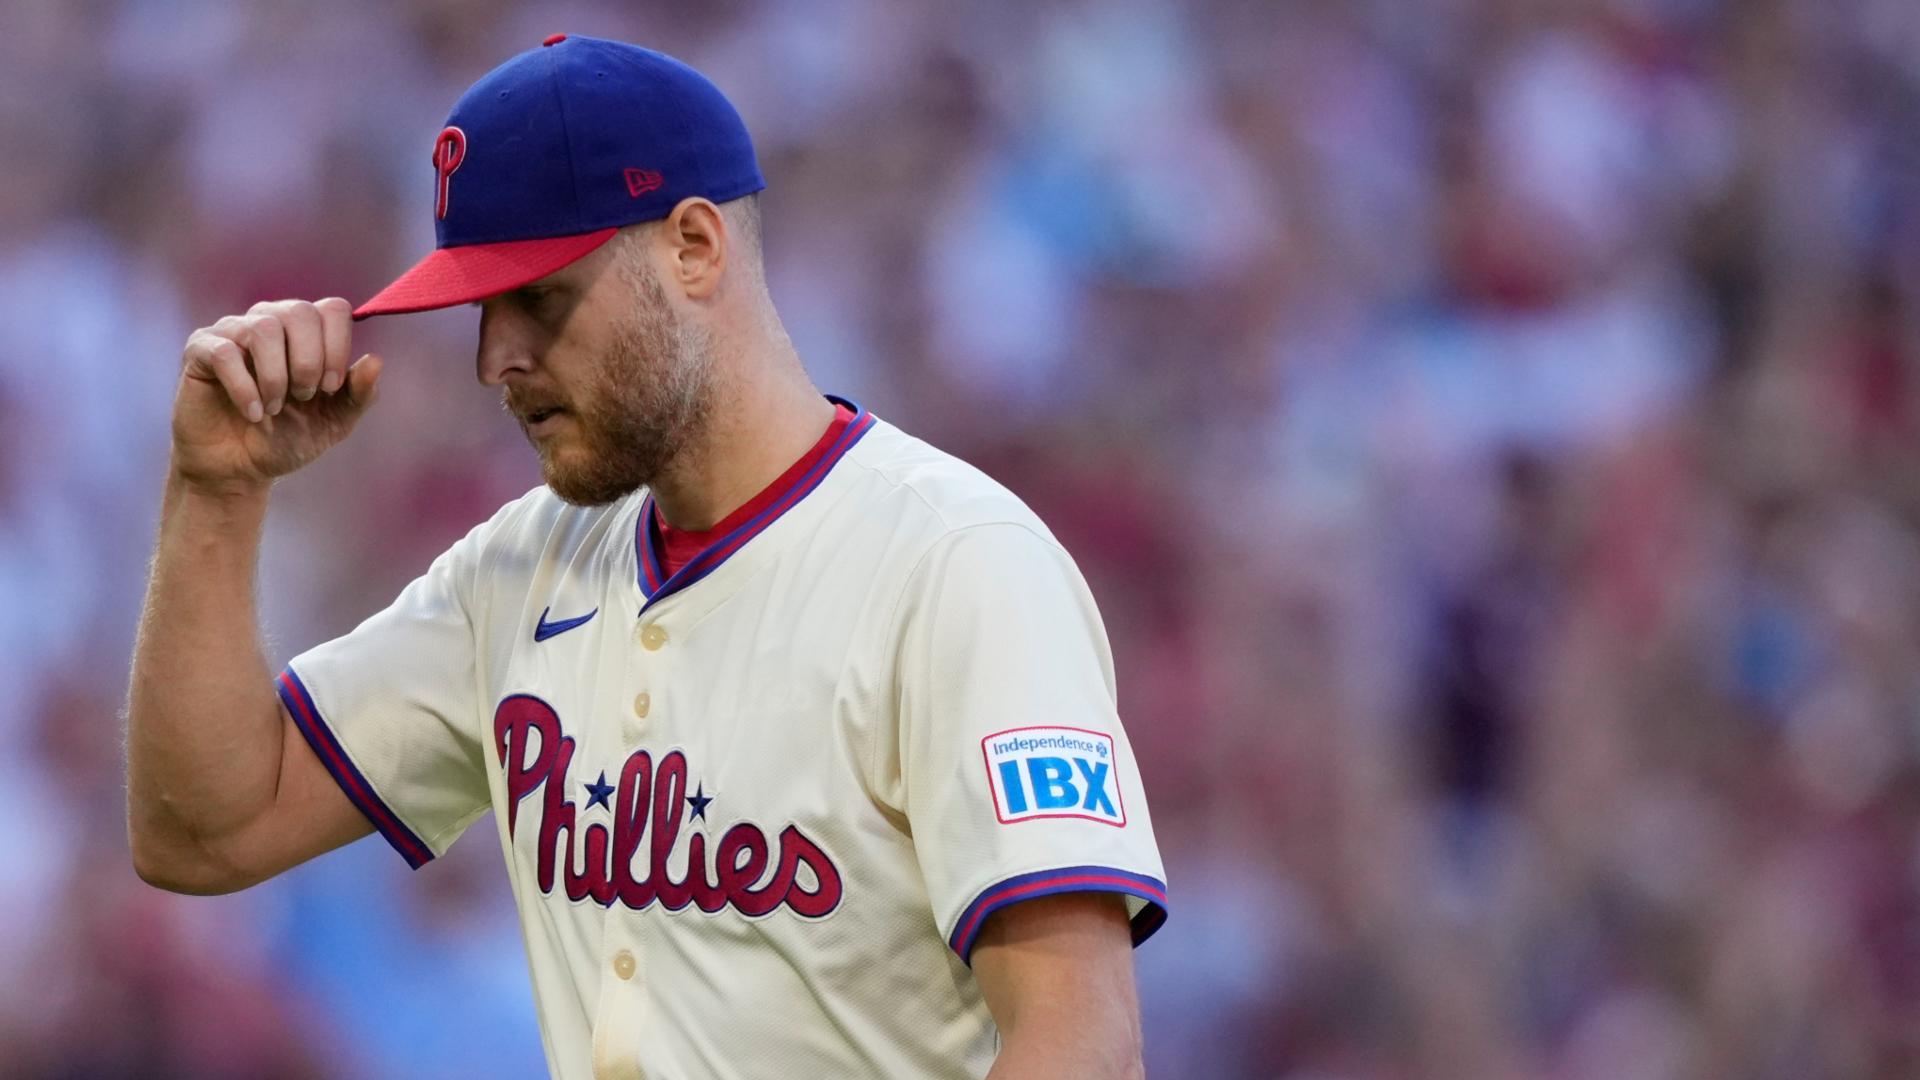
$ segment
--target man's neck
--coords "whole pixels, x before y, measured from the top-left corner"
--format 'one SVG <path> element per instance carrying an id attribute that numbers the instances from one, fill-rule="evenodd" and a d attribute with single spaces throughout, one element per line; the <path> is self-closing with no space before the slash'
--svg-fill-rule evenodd
<path id="1" fill-rule="evenodd" d="M 757 370 L 743 377 L 722 378 L 703 431 L 649 488 L 664 520 L 677 528 L 696 531 L 710 528 L 773 482 L 817 442 L 833 420 L 835 407 L 810 384 L 788 344 L 775 363 L 753 365 Z"/>

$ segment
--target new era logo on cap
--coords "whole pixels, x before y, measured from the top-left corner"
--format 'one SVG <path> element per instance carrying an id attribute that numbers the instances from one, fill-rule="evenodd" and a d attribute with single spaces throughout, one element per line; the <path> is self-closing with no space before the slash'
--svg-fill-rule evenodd
<path id="1" fill-rule="evenodd" d="M 645 193 L 656 190 L 663 186 L 664 180 L 658 172 L 642 169 L 628 168 L 623 171 L 629 196 L 636 198 Z"/>
<path id="2" fill-rule="evenodd" d="M 664 217 L 684 199 L 699 195 L 720 204 L 765 188 L 746 127 L 729 101 L 707 78 L 672 57 L 627 43 L 555 34 L 542 46 L 517 55 L 479 80 L 460 98 L 432 146 L 436 250 L 355 311 L 356 317 L 442 308 L 498 295 L 554 272 L 605 243 L 622 226 Z"/>

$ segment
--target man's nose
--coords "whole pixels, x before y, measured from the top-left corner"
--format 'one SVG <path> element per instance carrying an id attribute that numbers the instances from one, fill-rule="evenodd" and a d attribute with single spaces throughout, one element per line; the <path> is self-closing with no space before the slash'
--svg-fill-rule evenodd
<path id="1" fill-rule="evenodd" d="M 514 372 L 526 374 L 534 363 L 525 328 L 517 325 L 508 306 L 496 300 L 481 303 L 481 321 L 475 373 L 482 384 L 490 387 L 503 385 Z"/>

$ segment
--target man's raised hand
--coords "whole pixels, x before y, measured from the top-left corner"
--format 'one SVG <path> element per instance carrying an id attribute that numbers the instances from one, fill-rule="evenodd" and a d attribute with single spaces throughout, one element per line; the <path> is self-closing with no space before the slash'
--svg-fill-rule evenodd
<path id="1" fill-rule="evenodd" d="M 382 361 L 371 353 L 350 364 L 351 305 L 338 297 L 315 301 L 285 300 L 255 304 L 245 315 L 228 316 L 189 335 L 183 353 L 183 371 L 173 415 L 173 467 L 182 479 L 213 489 L 260 487 L 309 463 L 346 436 L 374 399 Z"/>

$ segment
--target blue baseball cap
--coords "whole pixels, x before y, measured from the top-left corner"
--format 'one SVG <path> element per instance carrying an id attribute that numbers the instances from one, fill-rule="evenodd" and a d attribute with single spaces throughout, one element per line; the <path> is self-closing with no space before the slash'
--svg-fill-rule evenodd
<path id="1" fill-rule="evenodd" d="M 747 130 L 738 113 L 716 86 L 692 68 L 659 52 L 617 41 L 555 34 L 486 74 L 460 97 L 434 143 L 436 249 L 353 312 L 356 318 L 421 311 L 467 303 L 512 290 L 562 268 L 606 243 L 621 226 L 665 217 L 685 198 L 699 195 L 720 204 L 766 187 Z"/>

